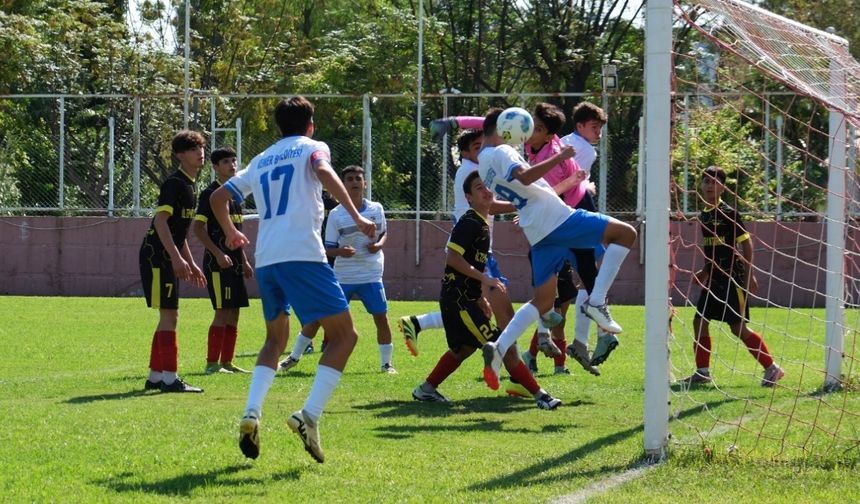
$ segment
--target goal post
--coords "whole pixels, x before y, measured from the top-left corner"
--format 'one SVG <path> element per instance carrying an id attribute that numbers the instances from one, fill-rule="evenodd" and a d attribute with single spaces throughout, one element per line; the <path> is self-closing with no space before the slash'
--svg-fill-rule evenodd
<path id="1" fill-rule="evenodd" d="M 673 0 L 649 0 L 646 10 L 645 71 L 645 196 L 645 211 L 644 234 L 646 259 L 645 298 L 646 317 L 645 332 L 645 380 L 644 445 L 646 456 L 651 459 L 662 459 L 666 453 L 668 436 L 669 364 L 668 343 L 669 323 L 668 319 L 669 301 L 668 293 L 669 277 L 669 244 L 670 180 L 671 100 Z"/>
<path id="2" fill-rule="evenodd" d="M 849 211 L 857 208 L 856 140 L 849 137 L 849 126 L 860 127 L 860 64 L 850 56 L 846 40 L 738 0 L 648 0 L 645 18 L 645 102 L 644 191 L 645 309 L 644 451 L 649 459 L 662 459 L 671 445 L 684 444 L 673 437 L 678 422 L 689 428 L 688 444 L 707 443 L 720 435 L 733 453 L 737 445 L 758 446 L 772 442 L 771 456 L 815 453 L 824 446 L 860 445 L 860 438 L 846 425 L 860 420 L 860 400 L 846 393 L 830 399 L 816 393 L 840 391 L 854 369 L 854 347 L 860 324 L 853 276 L 860 268 L 860 227 Z M 732 333 L 718 320 L 710 324 L 704 360 L 720 375 L 708 374 L 707 388 L 698 390 L 673 372 L 698 372 L 702 332 L 694 336 L 691 321 L 697 310 L 696 294 L 707 288 L 692 276 L 705 257 L 697 217 L 702 208 L 694 181 L 713 160 L 726 162 L 733 177 L 726 195 L 752 232 L 755 254 L 751 268 L 766 288 L 739 304 L 758 310 L 743 327 L 753 328 L 760 347 Z M 674 158 L 680 134 L 701 135 L 689 186 L 678 187 L 688 174 L 687 160 Z M 782 362 L 787 378 L 774 387 L 757 387 L 761 369 Z M 680 50 L 673 36 L 682 24 L 701 42 L 694 49 Z M 735 141 L 739 152 L 722 153 L 714 143 Z M 709 131 L 716 123 L 732 120 L 731 128 Z M 700 45 L 714 48 L 710 59 L 703 58 Z M 675 163 L 684 162 L 683 178 L 676 173 Z M 669 268 L 676 268 L 683 279 L 677 283 Z M 777 168 L 775 180 L 768 173 L 770 165 Z M 670 318 L 677 308 L 680 314 L 673 324 Z M 757 238 L 759 229 L 772 235 Z M 775 154 L 770 140 L 777 138 Z"/>

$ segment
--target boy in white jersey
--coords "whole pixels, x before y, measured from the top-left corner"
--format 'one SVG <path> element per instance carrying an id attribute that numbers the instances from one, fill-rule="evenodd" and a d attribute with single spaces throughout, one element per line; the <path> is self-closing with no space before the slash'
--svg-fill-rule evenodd
<path id="1" fill-rule="evenodd" d="M 456 171 L 454 179 L 454 222 L 456 223 L 470 208 L 463 186 L 467 177 L 478 169 L 478 156 L 483 140 L 483 132 L 479 129 L 466 129 L 456 138 L 461 163 Z M 439 311 L 401 317 L 398 322 L 398 327 L 404 338 L 405 343 L 412 356 L 418 356 L 418 335 L 421 330 L 443 328 L 442 313 Z M 511 301 L 506 292 L 500 289 L 491 288 L 485 294 L 493 310 L 498 328 L 504 328 L 514 315 Z M 486 266 L 487 273 L 490 277 L 499 279 L 506 286 L 508 281 L 501 271 L 490 249 Z M 495 199 L 490 206 L 490 215 L 514 212 L 513 205 Z M 493 221 L 490 217 L 489 223 L 491 234 Z"/>
<path id="2" fill-rule="evenodd" d="M 573 147 L 565 147 L 557 154 L 531 167 L 513 147 L 504 144 L 496 129 L 496 123 L 502 110 L 492 108 L 484 118 L 484 146 L 479 156 L 479 173 L 485 185 L 501 198 L 511 202 L 519 212 L 519 223 L 531 247 L 532 281 L 535 288 L 535 297 L 519 309 L 496 343 L 491 342 L 484 345 L 484 378 L 490 388 L 495 390 L 499 387 L 498 376 L 503 354 L 533 322 L 552 313 L 557 281 L 557 274 L 566 260 L 575 262 L 571 248 L 594 248 L 608 242 L 602 265 L 589 299 L 581 308 L 607 332 L 620 333 L 622 328 L 611 318 L 605 300 L 607 292 L 636 237 L 636 232 L 630 225 L 604 215 L 568 207 L 542 177 L 547 171 L 560 162 L 573 156 Z"/>
<path id="3" fill-rule="evenodd" d="M 353 204 L 362 216 L 376 224 L 376 240 L 371 240 L 358 230 L 351 216 L 343 205 L 339 205 L 330 211 L 324 233 L 326 252 L 330 257 L 337 257 L 334 267 L 335 274 L 348 301 L 356 294 L 373 318 L 376 326 L 382 373 L 397 374 L 391 363 L 393 347 L 387 316 L 387 301 L 382 280 L 384 265 L 384 256 L 382 249 L 387 239 L 387 226 L 382 204 L 363 198 L 367 187 L 363 168 L 351 164 L 342 170 L 341 177 Z M 295 366 L 301 358 L 311 338 L 298 337 L 290 356 L 279 365 L 282 370 L 287 370 Z M 316 334 L 318 323 L 310 328 L 304 327 L 302 333 Z"/>
<path id="4" fill-rule="evenodd" d="M 578 263 L 578 272 L 582 284 L 577 293 L 575 304 L 575 341 L 567 347 L 566 352 L 584 366 L 599 366 L 619 344 L 617 337 L 613 334 L 603 331 L 598 326 L 598 340 L 593 354 L 589 358 L 588 351 L 588 339 L 591 320 L 581 312 L 581 306 L 588 297 L 598 271 L 595 265 L 594 249 L 578 249 L 575 253 Z M 573 146 L 576 152 L 574 159 L 586 173 L 586 181 L 590 176 L 591 168 L 598 154 L 594 146 L 600 141 L 604 125 L 609 121 L 603 109 L 591 103 L 583 101 L 574 108 L 572 116 L 574 131 L 561 139 L 562 143 Z M 572 203 L 575 208 L 596 212 L 597 208 L 593 199 L 593 183 L 589 189 L 581 192 L 582 196 Z"/>
<path id="5" fill-rule="evenodd" d="M 338 383 L 357 339 L 347 302 L 330 266 L 327 262 L 320 233 L 323 211 L 321 190 L 324 186 L 346 209 L 361 232 L 372 238 L 377 226 L 359 214 L 342 183 L 331 166 L 328 145 L 311 139 L 314 132 L 313 105 L 305 98 L 297 96 L 280 102 L 275 109 L 275 119 L 283 138 L 254 158 L 250 164 L 213 193 L 210 202 L 217 219 L 225 233 L 227 246 L 235 248 L 249 243 L 247 238 L 233 226 L 228 213 L 228 203 L 231 198 L 240 200 L 253 193 L 260 215 L 256 255 L 256 271 L 266 322 L 266 341 L 260 351 L 253 374 L 245 412 L 240 424 L 240 449 L 248 458 L 258 458 L 260 448 L 259 424 L 263 402 L 275 376 L 279 357 L 286 346 L 289 334 L 288 314 L 291 306 L 302 321 L 319 321 L 331 340 L 321 358 L 313 384 L 303 408 L 292 414 L 286 423 L 302 440 L 306 451 L 319 463 L 325 461 L 319 437 L 318 423 L 326 404 Z"/>

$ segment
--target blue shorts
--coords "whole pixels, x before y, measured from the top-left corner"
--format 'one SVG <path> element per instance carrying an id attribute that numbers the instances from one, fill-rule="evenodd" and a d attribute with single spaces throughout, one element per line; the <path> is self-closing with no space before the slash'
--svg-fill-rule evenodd
<path id="1" fill-rule="evenodd" d="M 485 267 L 485 271 L 487 275 L 493 278 L 497 279 L 503 283 L 506 287 L 509 286 L 509 281 L 502 273 L 499 266 L 497 261 L 496 261 L 492 252 L 489 252 L 487 260 Z"/>
<path id="2" fill-rule="evenodd" d="M 304 325 L 348 310 L 348 304 L 331 268 L 326 262 L 289 261 L 266 266 L 256 269 L 256 275 L 263 306 L 264 317 L 267 322 L 277 318 L 281 312 L 289 313 L 291 305 Z"/>
<path id="3" fill-rule="evenodd" d="M 382 281 L 378 281 L 360 284 L 340 284 L 346 300 L 349 301 L 352 297 L 355 293 L 363 304 L 368 313 L 372 315 L 387 314 L 387 301 L 384 288 Z"/>
<path id="4" fill-rule="evenodd" d="M 561 270 L 564 265 L 565 261 L 570 261 L 572 266 L 576 266 L 576 259 L 571 249 L 601 248 L 602 239 L 610 218 L 605 215 L 577 209 L 569 218 L 531 248 L 532 278 L 532 283 L 535 287 L 540 286 Z"/>

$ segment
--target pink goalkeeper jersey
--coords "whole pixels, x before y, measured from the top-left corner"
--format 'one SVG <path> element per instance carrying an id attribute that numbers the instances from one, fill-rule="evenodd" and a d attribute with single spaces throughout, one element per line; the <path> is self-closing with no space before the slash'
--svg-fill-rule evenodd
<path id="1" fill-rule="evenodd" d="M 581 169 L 574 159 L 570 158 L 556 165 L 542 177 L 548 182 L 550 186 L 554 187 Z M 532 150 L 527 144 L 526 149 L 529 164 L 533 166 L 547 159 L 560 152 L 564 145 L 557 135 L 553 135 L 551 139 L 535 154 Z M 562 198 L 568 206 L 574 208 L 582 199 L 585 193 L 588 181 L 584 179 L 581 183 L 562 194 Z"/>

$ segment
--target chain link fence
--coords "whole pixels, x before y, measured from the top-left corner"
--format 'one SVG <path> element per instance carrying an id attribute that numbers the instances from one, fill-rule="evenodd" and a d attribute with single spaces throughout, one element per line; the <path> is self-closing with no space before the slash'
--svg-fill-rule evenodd
<path id="1" fill-rule="evenodd" d="M 7 215 L 92 215 L 129 216 L 150 215 L 161 181 L 178 166 L 170 151 L 171 138 L 184 124 L 184 96 L 74 95 L 0 95 L 0 213 Z M 641 114 L 643 98 L 641 94 L 544 94 L 498 95 L 461 93 L 424 96 L 420 108 L 411 95 L 307 95 L 315 103 L 315 137 L 328 143 L 336 170 L 353 163 L 364 167 L 368 174 L 369 197 L 383 204 L 391 218 L 449 218 L 453 208 L 453 176 L 458 164 L 454 138 L 432 141 L 427 128 L 431 120 L 448 115 L 481 115 L 489 106 L 521 106 L 530 110 L 541 100 L 557 104 L 568 114 L 575 103 L 586 99 L 605 108 L 610 118 L 591 177 L 598 189 L 597 202 L 602 212 L 626 219 L 641 217 L 643 188 L 640 179 Z M 281 95 L 221 95 L 197 94 L 189 97 L 188 127 L 206 133 L 211 148 L 229 145 L 237 150 L 241 167 L 279 138 L 271 114 Z M 685 177 L 686 190 L 695 191 L 695 177 Z M 200 177 L 206 182 L 213 176 L 207 168 Z M 415 125 L 419 114 L 422 127 L 419 138 Z M 569 119 L 561 134 L 569 133 L 573 128 Z M 683 145 L 683 138 L 676 138 L 674 143 Z"/>

